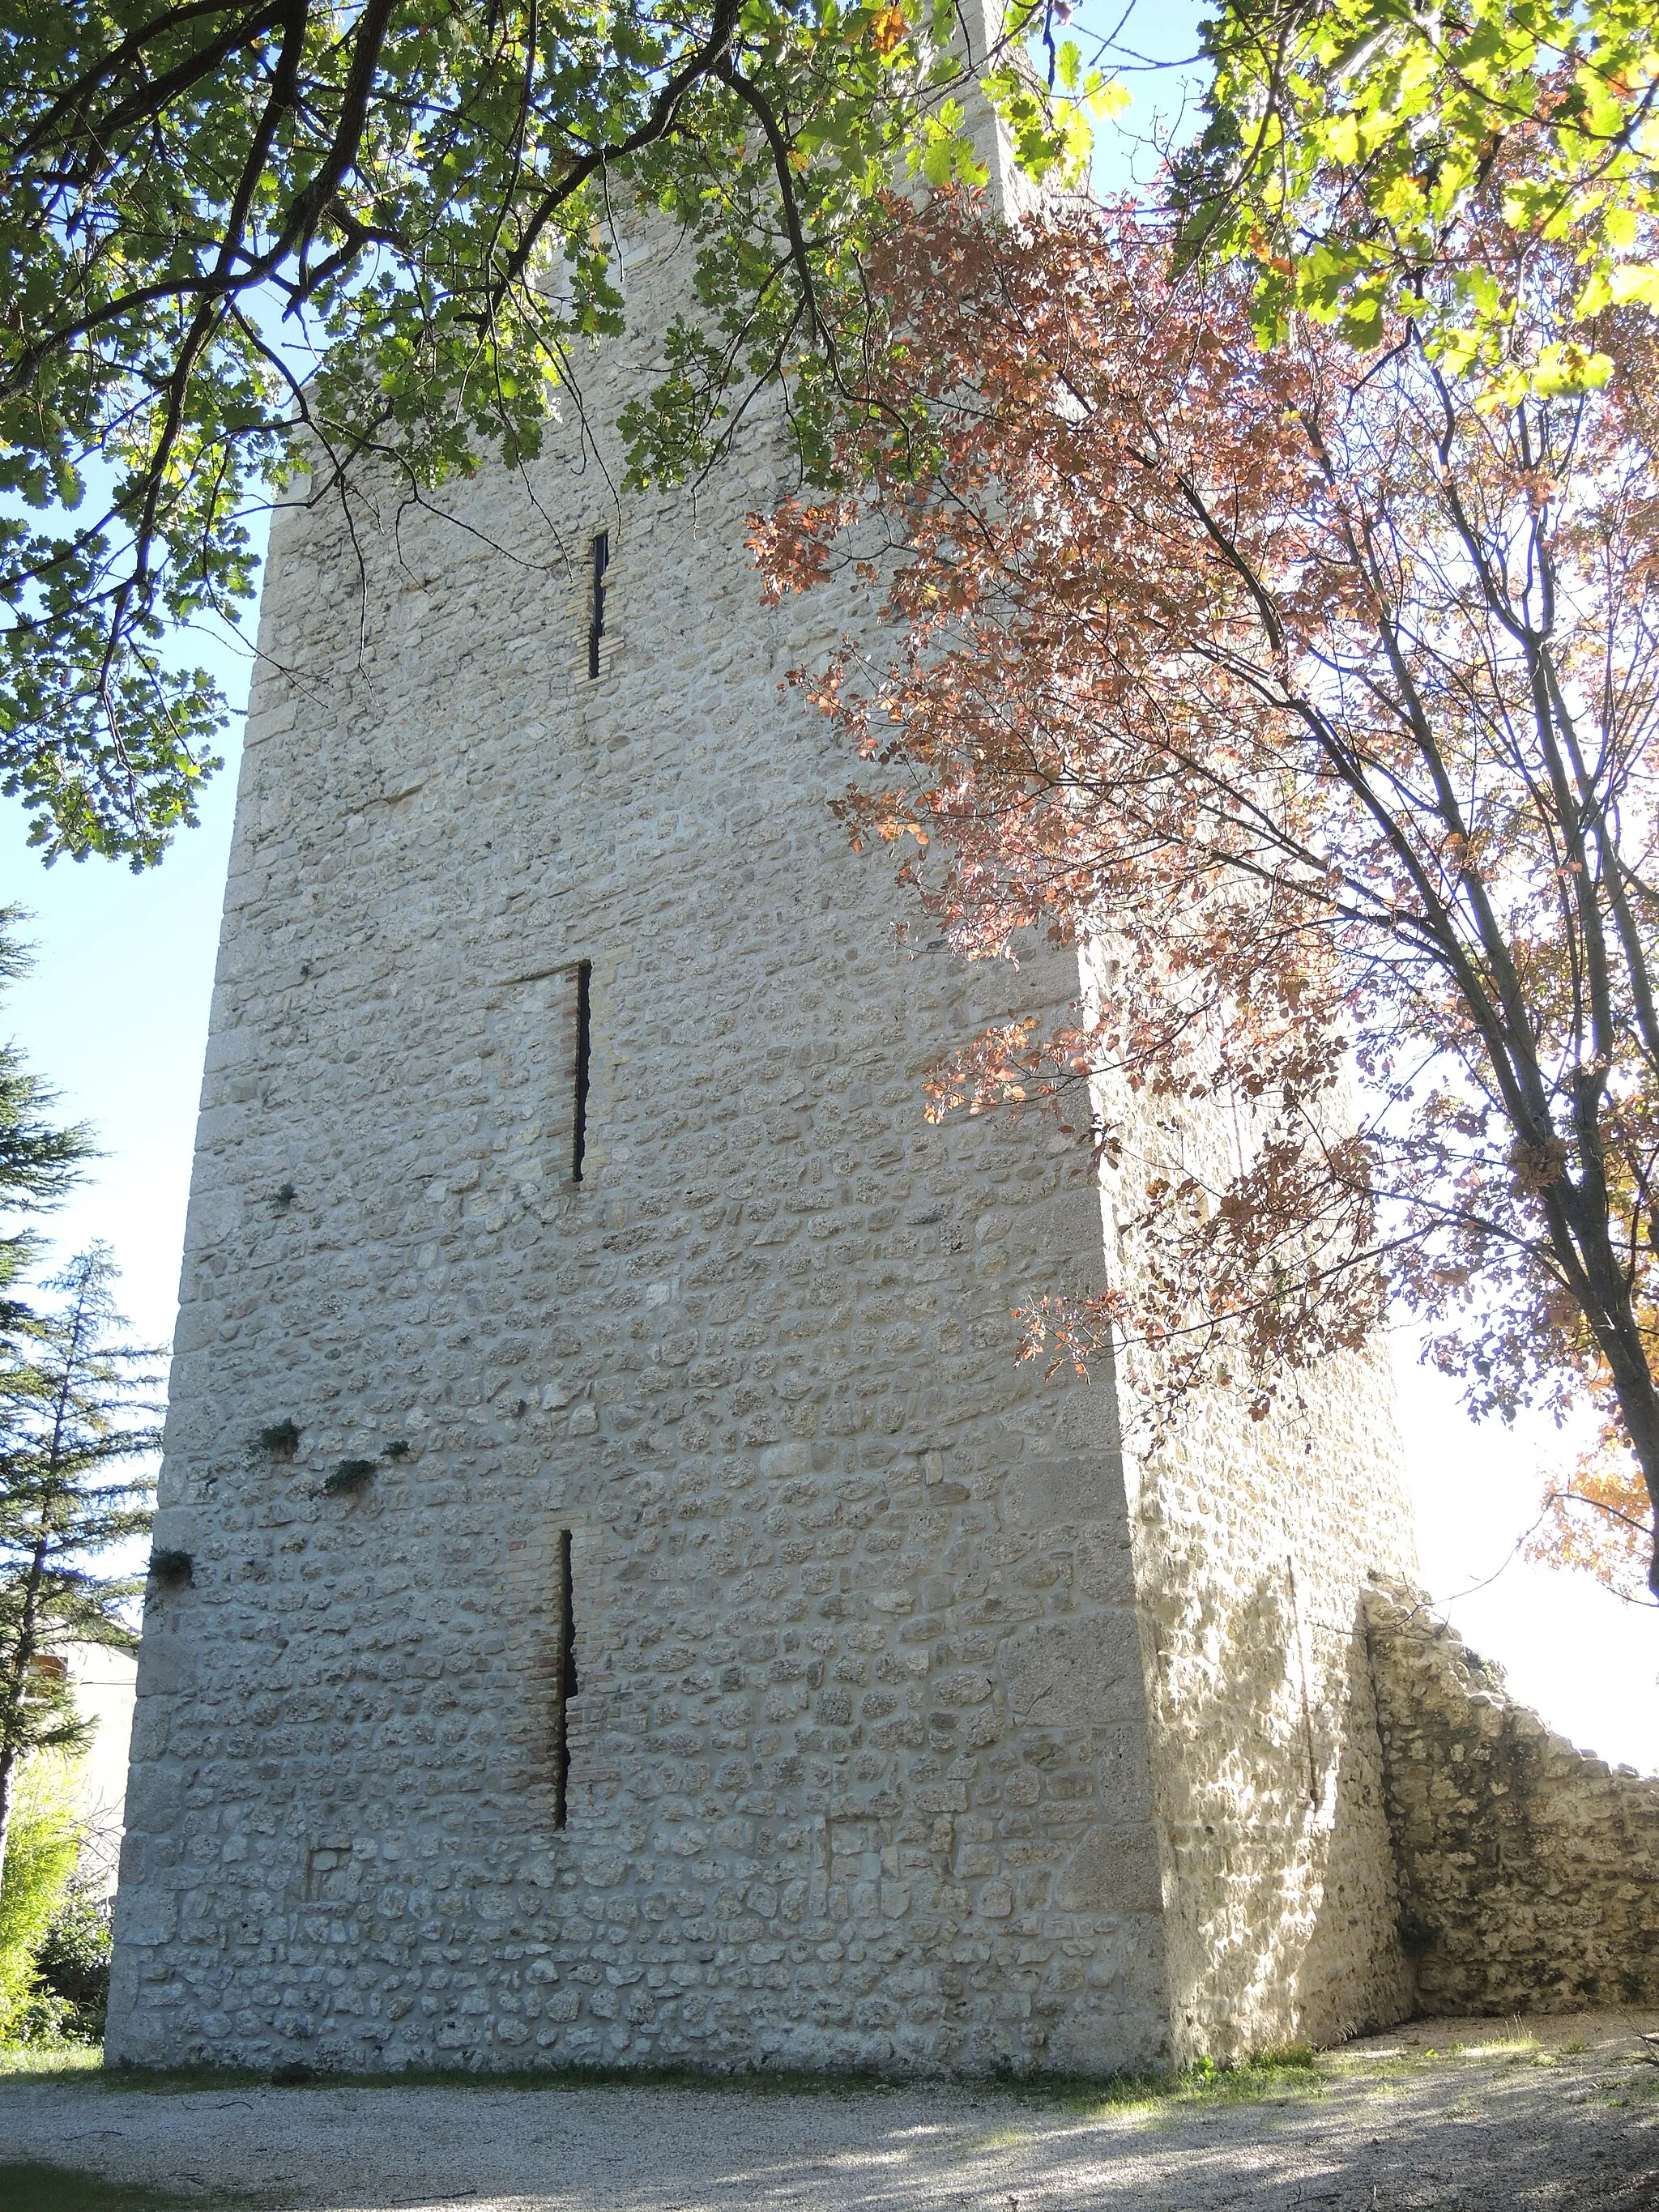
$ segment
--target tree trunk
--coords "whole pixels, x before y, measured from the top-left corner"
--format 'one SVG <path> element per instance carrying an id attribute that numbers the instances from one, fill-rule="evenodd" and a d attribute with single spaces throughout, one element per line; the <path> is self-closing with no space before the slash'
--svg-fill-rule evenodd
<path id="1" fill-rule="evenodd" d="M 1629 1281 L 1613 1249 L 1606 1204 L 1586 1203 L 1587 1194 L 1564 1175 L 1549 1194 L 1559 1210 L 1561 1229 L 1566 1231 L 1566 1246 L 1558 1232 L 1553 1237 L 1558 1255 L 1566 1249 L 1582 1269 L 1586 1294 L 1578 1297 L 1579 1308 L 1608 1367 L 1625 1431 L 1644 1479 L 1653 1514 L 1655 1533 L 1648 1573 L 1649 1587 L 1659 1599 L 1659 1391 L 1647 1355 Z"/>
<path id="2" fill-rule="evenodd" d="M 0 1750 L 0 1883 L 3 1883 L 13 1797 L 13 1778 L 16 1763 L 16 1754 L 11 1748 Z"/>
<path id="3" fill-rule="evenodd" d="M 1648 1573 L 1649 1587 L 1659 1600 L 1659 1395 L 1644 1359 L 1613 1361 L 1614 1391 L 1632 1448 L 1644 1478 L 1653 1513 L 1655 1534 Z"/>

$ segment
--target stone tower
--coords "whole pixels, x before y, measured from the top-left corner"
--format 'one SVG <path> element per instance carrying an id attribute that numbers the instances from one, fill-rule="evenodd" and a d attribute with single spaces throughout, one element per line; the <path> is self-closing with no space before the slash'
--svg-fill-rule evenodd
<path id="1" fill-rule="evenodd" d="M 825 801 L 848 777 L 830 732 L 780 681 L 834 640 L 841 610 L 760 604 L 743 518 L 787 488 L 784 442 L 763 418 L 699 493 L 617 500 L 614 408 L 650 371 L 649 349 L 620 344 L 585 379 L 590 413 L 520 477 L 486 470 L 434 509 L 370 495 L 282 514 L 273 532 L 204 1080 L 156 1544 L 178 1558 L 146 1613 L 109 2035 L 112 2057 L 364 2067 L 615 2062 L 1107 2070 L 1349 2032 L 1407 2001 L 1359 1593 L 1410 1554 L 1383 1366 L 1345 1358 L 1266 1425 L 1218 1396 L 1152 1461 L 1123 1450 L 1114 1379 L 1048 1382 L 1016 1360 L 1012 1310 L 1029 1293 L 1097 1282 L 1115 1259 L 1112 1196 L 1042 1121 L 926 1125 L 920 1079 L 932 1059 L 1002 1005 L 1074 997 L 1078 972 L 1057 956 L 1010 979 L 894 940 L 891 871 L 851 856 Z M 684 278 L 666 241 L 640 236 L 623 270 L 631 320 L 648 334 Z M 1198 1125 L 1146 1130 L 1146 1146 L 1223 1141 Z"/>

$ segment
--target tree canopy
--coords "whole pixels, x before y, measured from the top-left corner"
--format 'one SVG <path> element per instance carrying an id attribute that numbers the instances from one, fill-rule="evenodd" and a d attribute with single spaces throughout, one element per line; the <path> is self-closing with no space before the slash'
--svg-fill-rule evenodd
<path id="1" fill-rule="evenodd" d="M 1239 258 L 1256 271 L 1255 320 L 1265 341 L 1282 340 L 1296 314 L 1336 325 L 1353 344 L 1370 348 L 1408 317 L 1449 370 L 1484 369 L 1493 404 L 1534 391 L 1584 390 L 1607 380 L 1613 364 L 1583 325 L 1610 305 L 1659 305 L 1659 267 L 1650 221 L 1659 205 L 1659 21 L 1648 0 L 1455 0 L 1434 8 L 1370 0 L 1229 0 L 1203 32 L 1212 73 L 1205 136 L 1174 162 L 1175 202 L 1186 218 L 1180 254 Z M 1528 251 L 1566 242 L 1572 246 L 1576 282 L 1547 334 L 1520 313 Z"/>
<path id="2" fill-rule="evenodd" d="M 20 1294 L 21 1279 L 40 1250 L 40 1237 L 27 1219 L 50 1209 L 70 1188 L 94 1147 L 86 1127 L 58 1126 L 51 1117 L 52 1094 L 41 1079 L 29 1072 L 16 1048 L 0 1044 L 0 1213 L 12 1217 L 14 1224 L 0 1236 L 0 1361 L 17 1358 L 32 1310 Z M 0 988 L 27 970 L 29 956 L 15 933 L 23 917 L 17 908 L 0 908 Z"/>
<path id="3" fill-rule="evenodd" d="M 1457 374 L 1423 323 L 1394 319 L 1381 349 L 1358 352 L 1331 323 L 1302 314 L 1264 351 L 1248 268 L 1171 269 L 1169 237 L 1136 214 L 1055 216 L 1010 234 L 952 199 L 895 218 L 866 274 L 888 320 L 862 419 L 842 431 L 839 496 L 794 500 L 757 537 L 773 589 L 810 588 L 840 563 L 864 560 L 897 630 L 802 677 L 868 765 L 842 806 L 855 836 L 893 842 L 922 904 L 969 957 L 1000 957 L 1030 929 L 1089 945 L 1092 985 L 1074 1019 L 1052 1032 L 1030 1018 L 989 1031 L 936 1075 L 934 1111 L 1049 1101 L 1105 1161 L 1127 1240 L 1121 1277 L 1101 1297 L 1033 1309 L 1030 1336 L 1082 1359 L 1115 1332 L 1150 1403 L 1170 1407 L 1194 1387 L 1234 1387 L 1259 1415 L 1295 1369 L 1366 1339 L 1391 1292 L 1415 1309 L 1476 1413 L 1599 1401 L 1654 1502 L 1659 1496 L 1659 888 L 1653 873 L 1659 823 L 1659 512 L 1653 489 L 1659 330 L 1645 308 L 1603 307 L 1591 332 L 1614 373 L 1589 389 L 1519 391 L 1498 406 L 1478 361 Z M 1541 243 L 1510 315 L 1517 342 L 1539 350 L 1582 319 L 1581 271 L 1569 245 Z M 1237 1146 L 1171 1168 L 1134 1138 L 1148 1111 L 1180 1115 L 1201 1100 L 1233 1121 Z M 1501 175 L 1468 221 L 1494 269 L 1510 252 Z"/>
<path id="4" fill-rule="evenodd" d="M 1176 1100 L 1224 1097 L 1251 1142 L 1237 1176 L 1146 1174 L 1126 1279 L 1094 1307 L 1036 1310 L 1031 1331 L 1079 1354 L 1115 1326 L 1167 1404 L 1199 1381 L 1243 1382 L 1261 1412 L 1297 1363 L 1362 1337 L 1391 1291 L 1415 1305 L 1476 1413 L 1591 1403 L 1601 1432 L 1571 1479 L 1552 1486 L 1531 1548 L 1632 1595 L 1652 1579 L 1656 1504 L 1653 1093 L 1654 319 L 1659 302 L 1659 40 L 1651 8 L 1625 0 L 1460 0 L 1428 10 L 1384 0 L 1229 0 L 1203 27 L 1208 128 L 1170 159 L 1169 228 L 1048 223 L 994 247 L 933 213 L 887 264 L 892 349 L 875 349 L 870 418 L 844 426 L 838 465 L 848 501 L 796 505 L 761 538 L 774 589 L 811 583 L 874 525 L 905 555 L 888 610 L 908 630 L 901 659 L 837 662 L 817 695 L 893 777 L 848 794 L 854 833 L 916 842 L 908 874 L 970 951 L 994 951 L 1026 924 L 1112 941 L 1106 1015 L 1054 1036 L 1018 1024 L 939 1073 L 935 1111 L 1095 1089 L 1106 1074 Z M 1358 1127 L 1340 1101 L 1347 1045 L 1364 1078 Z M 1090 1109 L 1120 1184 L 1136 1176 Z"/>
<path id="5" fill-rule="evenodd" d="M 118 1464 L 154 1450 L 158 1436 L 128 1413 L 133 1364 L 150 1359 L 113 1343 L 112 1262 L 104 1247 L 92 1248 L 45 1285 L 59 1298 L 46 1306 L 23 1279 L 41 1253 L 39 1220 L 66 1194 L 94 1148 L 88 1129 L 54 1122 L 50 1093 L 13 1047 L 0 1048 L 0 1212 L 9 1218 L 0 1244 L 0 1869 L 18 1762 L 36 1749 L 76 1750 L 86 1738 L 55 1645 L 67 1639 L 127 1644 L 135 1640 L 124 1608 L 133 1585 L 100 1572 L 95 1556 L 148 1527 L 149 1480 L 114 1471 Z M 0 908 L 0 983 L 15 978 L 27 964 L 17 935 L 18 909 Z"/>
<path id="6" fill-rule="evenodd" d="M 580 341 L 619 327 L 611 221 L 618 193 L 638 192 L 682 223 L 696 249 L 697 311 L 664 337 L 664 386 L 629 422 L 635 480 L 674 477 L 708 458 L 747 380 L 787 373 L 806 386 L 797 418 L 809 464 L 824 435 L 817 393 L 836 386 L 846 315 L 857 316 L 856 252 L 876 196 L 908 162 L 935 182 L 975 173 L 961 98 L 975 73 L 1006 114 L 1021 158 L 1036 173 L 1077 161 L 1082 107 L 1101 88 L 1070 46 L 1058 52 L 1059 97 L 1042 100 L 1018 55 L 1037 0 L 1016 0 L 993 48 L 949 0 L 544 0 L 501 6 L 478 0 L 18 0 L 0 22 L 0 134 L 9 171 L 0 228 L 0 785 L 24 804 L 42 852 L 152 863 L 194 810 L 224 708 L 216 684 L 167 646 L 191 623 L 236 615 L 255 587 L 249 503 L 289 482 L 297 420 L 329 481 L 371 453 L 428 489 L 489 452 L 514 465 L 535 453 L 550 398 Z"/>
<path id="7" fill-rule="evenodd" d="M 61 1648 L 66 1642 L 131 1649 L 138 1640 L 127 1610 L 141 1583 L 103 1567 L 100 1556 L 143 1534 L 150 1525 L 153 1480 L 147 1471 L 127 1472 L 129 1463 L 158 1450 L 160 1429 L 134 1420 L 132 1400 L 156 1353 L 122 1344 L 112 1289 L 116 1272 L 108 1248 L 95 1245 L 78 1255 L 47 1285 L 59 1303 L 31 1316 L 24 1354 L 0 1370 L 0 1871 L 3 1869 L 15 1780 L 20 1763 L 41 1750 L 79 1750 L 91 1732 L 77 1712 Z"/>

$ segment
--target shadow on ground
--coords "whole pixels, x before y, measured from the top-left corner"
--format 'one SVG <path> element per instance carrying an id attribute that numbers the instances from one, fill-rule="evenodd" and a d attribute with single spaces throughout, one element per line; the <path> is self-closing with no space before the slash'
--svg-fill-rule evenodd
<path id="1" fill-rule="evenodd" d="M 1573 2207 L 1651 2212 L 1659 2203 L 1659 2072 L 1641 2038 L 1659 2016 L 1603 2014 L 1569 2021 L 1430 2023 L 1327 2054 L 1174 2085 L 882 2086 L 868 2083 L 753 2086 L 583 2081 L 313 2082 L 285 2087 L 224 2075 L 141 2078 L 111 2073 L 18 2075 L 0 2081 L 0 2204 L 15 2212 L 346 2212 L 462 2206 L 483 2212 L 1503 2212 Z"/>

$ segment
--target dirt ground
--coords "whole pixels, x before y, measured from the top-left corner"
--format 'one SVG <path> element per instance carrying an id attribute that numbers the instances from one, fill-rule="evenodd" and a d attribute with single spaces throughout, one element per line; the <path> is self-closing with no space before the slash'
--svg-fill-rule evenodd
<path id="1" fill-rule="evenodd" d="M 462 2205 L 472 2212 L 1518 2212 L 1518 2208 L 1659 2208 L 1659 2052 L 1640 2039 L 1659 2032 L 1659 2014 L 1609 2013 L 1565 2018 L 1420 2023 L 1287 2069 L 1137 2095 L 951 2086 L 837 2086 L 807 2093 L 742 2086 L 392 2086 L 139 2081 L 116 2075 L 0 2079 L 0 2206 L 27 2212 L 31 2192 L 61 2205 L 114 2203 L 98 2180 L 172 2192 L 204 2207 L 241 2203 L 279 2212 L 365 2212 Z M 86 2183 L 27 2179 L 23 2160 L 71 2170 Z"/>

